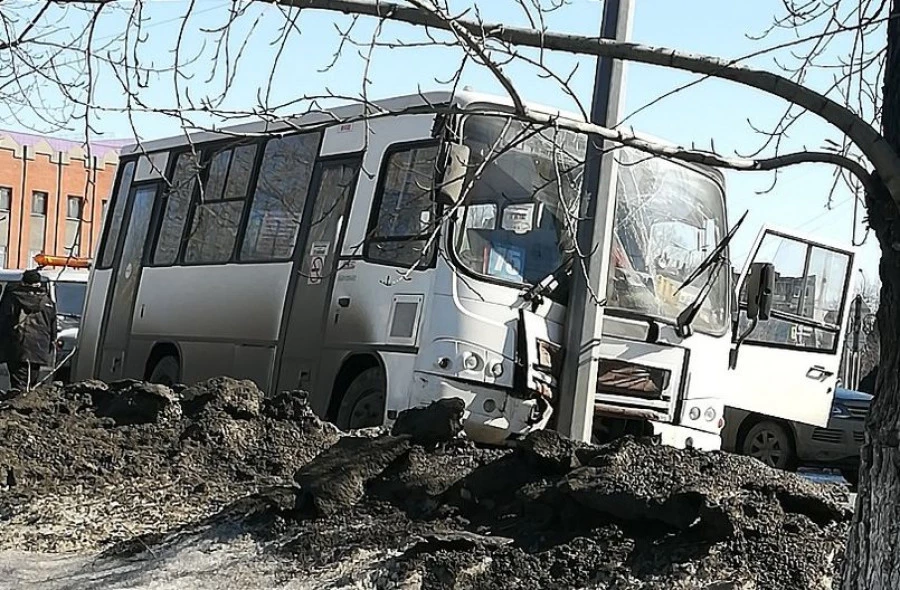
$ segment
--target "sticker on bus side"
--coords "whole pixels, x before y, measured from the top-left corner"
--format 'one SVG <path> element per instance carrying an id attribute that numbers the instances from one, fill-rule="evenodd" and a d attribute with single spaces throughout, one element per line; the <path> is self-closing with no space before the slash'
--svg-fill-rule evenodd
<path id="1" fill-rule="evenodd" d="M 312 242 L 310 250 L 310 258 L 308 284 L 313 285 L 317 285 L 322 283 L 323 274 L 325 265 L 325 261 L 330 247 L 330 242 Z"/>

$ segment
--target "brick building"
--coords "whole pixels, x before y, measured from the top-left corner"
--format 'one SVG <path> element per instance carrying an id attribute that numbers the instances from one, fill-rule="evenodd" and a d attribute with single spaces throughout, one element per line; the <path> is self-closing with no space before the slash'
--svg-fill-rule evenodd
<path id="1" fill-rule="evenodd" d="M 75 256 L 93 256 L 102 226 L 102 221 L 118 164 L 118 151 L 128 141 L 103 141 L 90 144 L 91 161 L 87 161 L 87 149 L 82 142 L 0 130 L 0 268 L 26 268 L 34 266 L 33 258 L 38 253 L 68 255 L 71 247 Z"/>

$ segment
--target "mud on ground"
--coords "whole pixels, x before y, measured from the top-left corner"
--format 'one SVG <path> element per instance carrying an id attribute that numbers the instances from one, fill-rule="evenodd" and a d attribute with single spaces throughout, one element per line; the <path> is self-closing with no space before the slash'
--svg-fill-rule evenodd
<path id="1" fill-rule="evenodd" d="M 630 438 L 602 447 L 575 444 L 547 431 L 533 435 L 511 449 L 484 449 L 457 438 L 456 409 L 446 403 L 431 413 L 402 420 L 393 433 L 343 434 L 311 413 L 301 392 L 266 398 L 250 383 L 221 378 L 176 391 L 136 381 L 107 385 L 91 382 L 33 392 L 0 407 L 0 531 L 0 550 L 8 550 L 6 564 L 50 563 L 45 570 L 7 564 L 0 570 L 14 585 L 52 588 L 101 587 L 480 588 L 629 588 L 778 589 L 829 588 L 835 577 L 850 517 L 845 488 L 816 484 L 734 455 L 677 450 Z M 52 560 L 47 552 L 67 554 Z"/>

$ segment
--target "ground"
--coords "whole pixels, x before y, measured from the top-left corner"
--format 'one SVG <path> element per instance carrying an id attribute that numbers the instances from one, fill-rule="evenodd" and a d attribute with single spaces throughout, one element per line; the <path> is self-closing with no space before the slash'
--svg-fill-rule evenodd
<path id="1" fill-rule="evenodd" d="M 677 450 L 630 437 L 602 447 L 574 444 L 550 432 L 537 433 L 509 449 L 480 448 L 458 437 L 455 409 L 436 407 L 430 415 L 412 416 L 395 431 L 343 433 L 312 415 L 301 392 L 266 398 L 252 384 L 223 378 L 176 390 L 132 381 L 108 385 L 92 382 L 39 390 L 0 406 L 0 485 L 0 588 L 465 588 L 768 589 L 829 588 L 836 577 L 850 516 L 846 487 L 773 471 L 752 460 L 722 453 Z M 427 430 L 446 434 L 436 438 L 417 427 L 420 421 L 435 425 Z"/>

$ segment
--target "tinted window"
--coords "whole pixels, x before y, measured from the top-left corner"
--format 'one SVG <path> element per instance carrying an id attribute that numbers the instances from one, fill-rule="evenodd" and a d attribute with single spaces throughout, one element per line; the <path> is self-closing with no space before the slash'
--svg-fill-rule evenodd
<path id="1" fill-rule="evenodd" d="M 309 187 L 320 139 L 320 134 L 303 134 L 270 140 L 266 145 L 254 193 L 240 255 L 241 259 L 251 261 L 282 260 L 290 258 L 293 252 Z"/>
<path id="2" fill-rule="evenodd" d="M 109 220 L 100 258 L 100 266 L 104 268 L 109 268 L 112 264 L 115 251 L 121 229 L 128 192 L 130 188 L 134 173 L 135 162 L 127 162 L 120 176 L 119 184 L 113 197 L 113 206 L 112 215 Z"/>
<path id="3" fill-rule="evenodd" d="M 246 145 L 216 153 L 210 165 L 209 176 L 195 211 L 188 239 L 185 259 L 185 263 L 219 263 L 229 261 L 232 257 L 241 220 L 251 173 L 257 150 L 257 145 Z"/>
<path id="4" fill-rule="evenodd" d="M 165 265 L 172 264 L 176 261 L 179 252 L 184 228 L 199 169 L 195 154 L 191 153 L 182 153 L 177 157 L 171 185 L 167 193 L 165 204 L 165 211 L 153 256 L 152 263 L 156 265 Z"/>
<path id="5" fill-rule="evenodd" d="M 366 256 L 373 260 L 408 266 L 429 262 L 435 241 L 431 239 L 436 220 L 432 191 L 438 147 L 434 145 L 393 152 L 388 158 L 384 173 L 379 207 L 366 244 Z"/>
<path id="6" fill-rule="evenodd" d="M 68 315 L 81 317 L 83 310 L 85 300 L 86 288 L 86 283 L 74 282 L 57 282 L 56 287 L 56 297 L 57 313 L 63 315 Z"/>

